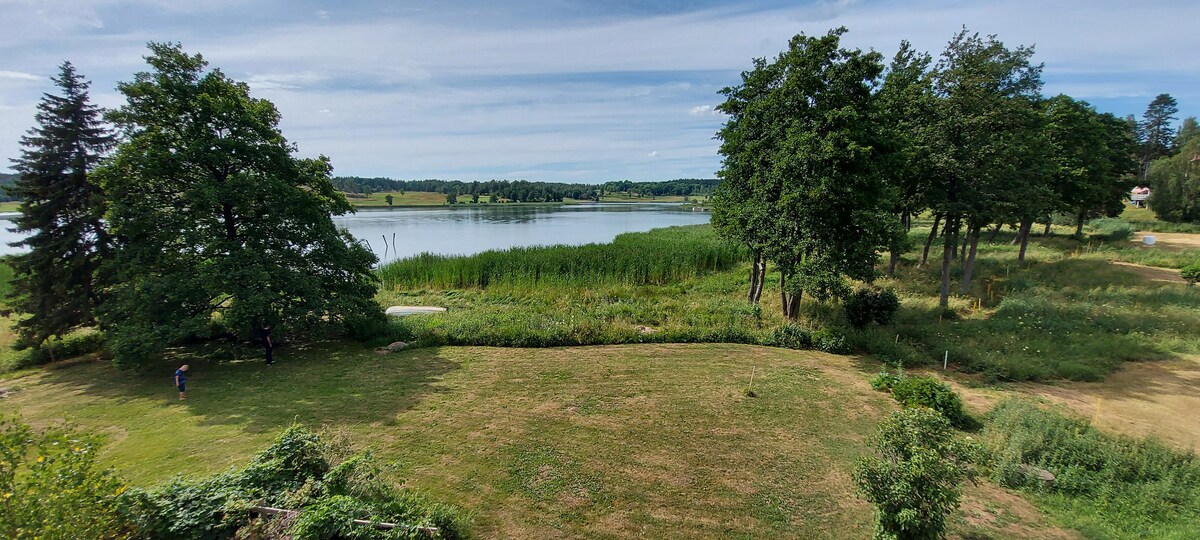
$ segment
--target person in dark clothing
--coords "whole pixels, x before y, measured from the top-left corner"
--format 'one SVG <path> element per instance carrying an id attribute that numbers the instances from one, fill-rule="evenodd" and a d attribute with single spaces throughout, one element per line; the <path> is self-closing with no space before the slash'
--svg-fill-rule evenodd
<path id="1" fill-rule="evenodd" d="M 273 354 L 274 344 L 271 337 L 271 328 L 269 324 L 264 323 L 261 331 L 263 343 L 265 350 L 265 360 L 268 367 L 274 363 Z"/>
<path id="2" fill-rule="evenodd" d="M 186 400 L 186 372 L 190 368 L 186 364 L 177 369 L 174 375 L 173 381 L 179 392 L 179 400 Z"/>

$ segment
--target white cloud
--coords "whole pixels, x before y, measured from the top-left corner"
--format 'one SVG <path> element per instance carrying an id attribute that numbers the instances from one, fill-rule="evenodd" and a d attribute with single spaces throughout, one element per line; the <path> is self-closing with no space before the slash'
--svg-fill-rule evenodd
<path id="1" fill-rule="evenodd" d="M 656 150 L 654 150 L 647 154 L 647 157 L 651 158 L 655 158 L 659 157 L 660 153 Z"/>
<path id="2" fill-rule="evenodd" d="M 47 80 L 46 78 L 32 74 L 18 71 L 0 70 L 0 78 L 31 81 L 42 81 Z"/>
<path id="3" fill-rule="evenodd" d="M 322 20 L 329 20 L 331 15 L 330 11 L 322 10 L 318 10 L 314 13 L 316 17 Z"/>

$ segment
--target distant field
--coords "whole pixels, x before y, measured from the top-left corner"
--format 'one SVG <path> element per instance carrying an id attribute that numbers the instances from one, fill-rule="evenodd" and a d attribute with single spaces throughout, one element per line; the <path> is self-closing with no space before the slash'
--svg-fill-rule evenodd
<path id="1" fill-rule="evenodd" d="M 649 202 L 658 203 L 680 203 L 684 202 L 685 196 L 638 196 L 630 197 L 624 194 L 603 195 L 600 202 L 613 203 L 645 203 Z M 564 202 L 571 204 L 580 204 L 596 202 L 589 200 L 565 199 Z M 685 197 L 690 201 L 706 201 L 707 199 L 703 197 Z"/>
<path id="2" fill-rule="evenodd" d="M 348 194 L 347 198 L 355 207 L 387 207 L 386 195 L 393 195 L 393 206 L 439 206 L 446 205 L 446 195 L 441 193 L 427 192 L 415 192 L 407 191 L 402 195 L 398 192 L 387 192 L 373 193 L 366 197 Z"/>
<path id="3" fill-rule="evenodd" d="M 20 201 L 8 201 L 6 202 L 0 202 L 0 212 L 14 212 L 18 210 L 20 205 Z"/>

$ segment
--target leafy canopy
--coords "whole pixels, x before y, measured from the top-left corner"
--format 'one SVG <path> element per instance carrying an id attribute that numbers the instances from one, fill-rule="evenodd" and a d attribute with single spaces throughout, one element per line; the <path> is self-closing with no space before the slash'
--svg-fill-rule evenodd
<path id="1" fill-rule="evenodd" d="M 102 312 L 118 364 L 144 362 L 167 346 L 185 338 L 227 331 L 244 336 L 264 322 L 276 324 L 284 332 L 343 332 L 383 317 L 373 298 L 377 280 L 370 269 L 377 259 L 343 230 L 336 228 L 330 217 L 354 211 L 330 181 L 331 164 L 327 158 L 299 159 L 278 128 L 280 115 L 271 102 L 251 97 L 248 86 L 211 69 L 200 55 L 187 55 L 178 44 L 150 43 L 150 69 L 117 86 L 128 102 L 108 116 L 125 135 L 112 160 L 98 171 L 112 202 L 107 216 L 117 246 L 111 269 L 112 299 Z"/>

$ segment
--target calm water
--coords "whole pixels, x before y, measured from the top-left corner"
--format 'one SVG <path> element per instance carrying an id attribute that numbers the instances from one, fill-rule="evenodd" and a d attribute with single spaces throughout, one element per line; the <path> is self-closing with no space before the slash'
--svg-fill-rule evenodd
<path id="1" fill-rule="evenodd" d="M 442 254 L 470 254 L 488 250 L 520 246 L 609 242 L 620 233 L 647 230 L 669 226 L 708 223 L 709 213 L 688 211 L 675 204 L 635 204 L 621 203 L 544 206 L 507 205 L 446 208 L 395 208 L 361 209 L 357 214 L 335 218 L 336 224 L 349 230 L 355 237 L 365 240 L 381 260 L 387 261 L 427 252 Z M 8 230 L 12 222 L 0 219 L 0 254 L 14 252 L 7 244 L 20 238 Z"/>

